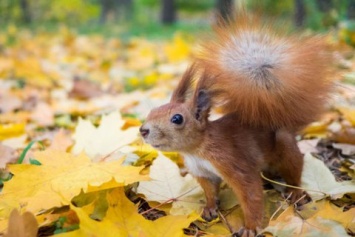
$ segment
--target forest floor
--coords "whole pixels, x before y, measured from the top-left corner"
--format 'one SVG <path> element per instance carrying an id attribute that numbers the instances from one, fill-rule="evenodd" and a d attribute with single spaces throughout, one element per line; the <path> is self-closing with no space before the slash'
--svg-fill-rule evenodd
<path id="1" fill-rule="evenodd" d="M 0 169 L 1 180 L 0 205 L 0 235 L 20 236 L 24 233 L 33 233 L 29 236 L 47 236 L 55 234 L 60 236 L 180 236 L 184 234 L 192 236 L 229 236 L 232 229 L 238 229 L 242 224 L 241 210 L 235 197 L 226 185 L 221 186 L 221 209 L 219 219 L 209 223 L 199 218 L 205 199 L 201 188 L 189 174 L 182 176 L 183 160 L 177 153 L 160 153 L 142 142 L 137 130 L 151 109 L 168 101 L 174 87 L 189 64 L 197 42 L 196 36 L 180 32 L 170 38 L 149 40 L 141 37 L 134 37 L 124 40 L 96 35 L 79 35 L 64 27 L 56 34 L 32 34 L 27 31 L 11 30 L 0 38 Z M 302 186 L 311 194 L 313 201 L 300 211 L 289 205 L 279 192 L 281 186 L 274 184 L 265 188 L 265 204 L 264 233 L 268 236 L 355 236 L 355 49 L 330 39 L 336 64 L 333 79 L 336 85 L 326 112 L 319 121 L 312 123 L 297 135 L 299 148 L 306 155 Z"/>

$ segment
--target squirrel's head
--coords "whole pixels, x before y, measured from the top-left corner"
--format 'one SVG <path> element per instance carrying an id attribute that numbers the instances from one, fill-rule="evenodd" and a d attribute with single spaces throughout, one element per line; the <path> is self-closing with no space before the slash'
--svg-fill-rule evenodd
<path id="1" fill-rule="evenodd" d="M 208 117 L 211 106 L 211 101 L 208 92 L 203 89 L 196 89 L 189 101 L 187 98 L 187 91 L 192 89 L 194 69 L 190 68 L 184 75 L 178 86 L 174 91 L 170 103 L 161 106 L 152 110 L 149 114 L 145 122 L 140 128 L 140 132 L 145 141 L 145 142 L 162 151 L 175 151 L 188 152 L 188 151 L 196 148 L 201 141 L 208 122 Z"/>

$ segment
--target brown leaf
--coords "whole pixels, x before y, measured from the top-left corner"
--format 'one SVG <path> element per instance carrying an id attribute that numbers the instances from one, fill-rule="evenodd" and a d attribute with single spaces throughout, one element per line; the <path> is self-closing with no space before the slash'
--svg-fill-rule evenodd
<path id="1" fill-rule="evenodd" d="M 24 215 L 20 215 L 17 209 L 14 209 L 11 213 L 10 215 L 8 229 L 6 235 L 5 233 L 5 237 L 35 237 L 37 236 L 38 228 L 38 224 L 33 214 L 29 212 L 26 212 L 22 214 Z"/>
<path id="2" fill-rule="evenodd" d="M 44 102 L 39 102 L 41 103 L 38 103 L 34 110 L 34 111 L 31 116 L 32 120 L 34 120 L 38 125 L 43 126 L 50 126 L 54 124 L 54 112 L 52 107 L 48 104 Z"/>
<path id="3" fill-rule="evenodd" d="M 49 149 L 64 151 L 66 151 L 73 143 L 73 141 L 67 132 L 66 132 L 62 129 L 55 134 L 51 144 L 49 147 Z"/>
<path id="4" fill-rule="evenodd" d="M 69 93 L 69 97 L 80 99 L 87 99 L 98 96 L 102 95 L 104 93 L 101 89 L 99 84 L 88 80 L 84 80 L 76 79 L 75 78 L 74 83 L 72 90 Z"/>
<path id="5" fill-rule="evenodd" d="M 8 146 L 4 145 L 0 143 L 0 169 L 2 169 L 6 168 L 6 164 L 10 163 L 14 163 L 17 160 L 18 156 L 16 153 L 16 150 Z"/>
<path id="6" fill-rule="evenodd" d="M 347 127 L 345 128 L 347 129 L 342 129 L 341 131 L 332 134 L 331 139 L 340 143 L 342 143 L 355 144 L 355 128 Z"/>
<path id="7" fill-rule="evenodd" d="M 22 104 L 21 100 L 18 98 L 14 96 L 6 94 L 4 95 L 0 94 L 0 109 L 1 113 L 4 113 L 13 111 L 16 109 L 17 109 L 21 108 Z"/>

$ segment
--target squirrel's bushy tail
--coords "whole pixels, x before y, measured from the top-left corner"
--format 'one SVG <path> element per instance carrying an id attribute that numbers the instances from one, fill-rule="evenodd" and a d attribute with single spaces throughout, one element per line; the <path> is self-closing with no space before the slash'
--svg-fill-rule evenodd
<path id="1" fill-rule="evenodd" d="M 313 121 L 321 112 L 332 85 L 328 77 L 328 69 L 331 64 L 329 54 L 325 52 L 327 47 L 323 36 L 302 37 L 296 34 L 289 36 L 275 32 L 270 24 L 262 23 L 261 18 L 250 16 L 243 12 L 239 12 L 237 18 L 227 22 L 220 22 L 215 28 L 216 38 L 202 44 L 202 50 L 195 60 L 209 76 L 199 84 L 204 87 L 221 92 L 223 103 L 221 107 L 224 112 L 237 112 L 243 124 L 269 127 L 275 129 L 282 127 L 297 129 Z"/>

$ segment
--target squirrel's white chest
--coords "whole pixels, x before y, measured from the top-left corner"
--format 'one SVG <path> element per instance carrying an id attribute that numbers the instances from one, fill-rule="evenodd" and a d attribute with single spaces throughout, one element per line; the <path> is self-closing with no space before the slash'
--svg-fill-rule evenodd
<path id="1" fill-rule="evenodd" d="M 212 164 L 208 161 L 199 157 L 193 155 L 187 154 L 183 154 L 184 158 L 184 161 L 185 165 L 191 174 L 196 177 L 201 177 L 212 178 L 221 177 L 219 173 Z"/>

